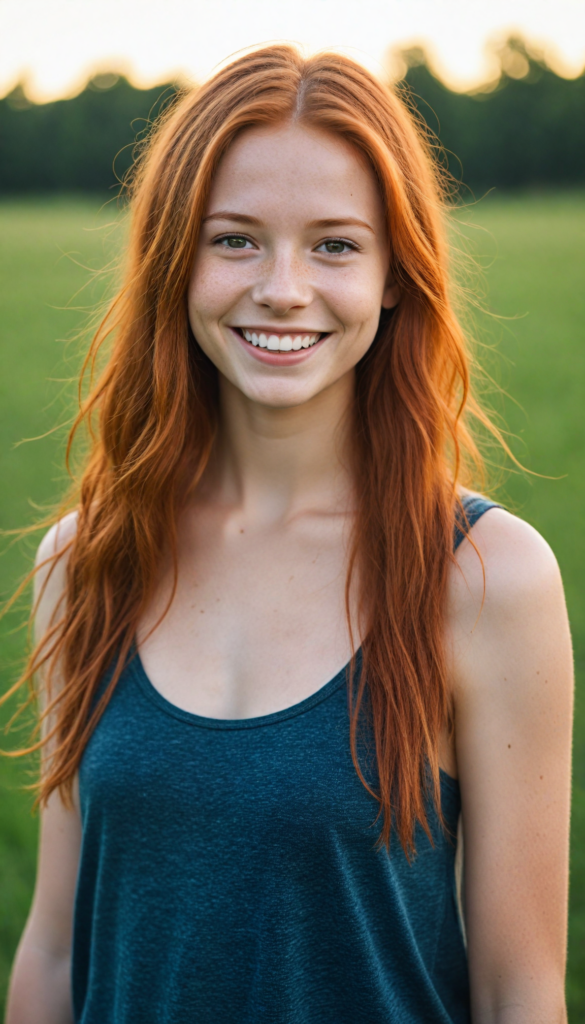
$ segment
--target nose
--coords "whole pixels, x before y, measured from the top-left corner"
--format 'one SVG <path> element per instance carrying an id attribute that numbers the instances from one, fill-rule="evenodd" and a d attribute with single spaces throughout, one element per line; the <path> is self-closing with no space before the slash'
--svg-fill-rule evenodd
<path id="1" fill-rule="evenodd" d="M 292 250 L 285 250 L 277 253 L 261 265 L 259 278 L 252 289 L 252 300 L 258 305 L 270 310 L 274 315 L 283 316 L 295 309 L 304 308 L 309 305 L 312 299 L 312 291 L 306 270 L 302 262 Z"/>

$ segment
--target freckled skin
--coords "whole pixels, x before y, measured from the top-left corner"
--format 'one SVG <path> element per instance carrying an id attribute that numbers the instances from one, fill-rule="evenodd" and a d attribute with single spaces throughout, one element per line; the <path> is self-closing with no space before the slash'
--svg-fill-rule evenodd
<path id="1" fill-rule="evenodd" d="M 274 407 L 305 403 L 346 376 L 368 349 L 375 334 L 382 306 L 392 307 L 399 295 L 388 270 L 389 247 L 383 226 L 383 209 L 372 171 L 354 149 L 336 137 L 287 125 L 280 129 L 251 129 L 235 142 L 220 165 L 209 200 L 207 218 L 226 210 L 257 218 L 260 224 L 250 225 L 234 218 L 205 220 L 194 266 L 188 300 L 190 321 L 199 344 L 223 374 L 247 399 Z M 263 325 L 331 333 L 314 359 L 283 371 L 258 364 L 231 334 L 230 325 L 251 326 Z M 318 250 L 325 238 L 339 235 L 359 247 L 340 256 Z M 228 231 L 245 233 L 250 248 L 231 252 L 215 240 Z M 361 220 L 368 226 L 340 223 L 335 229 L 310 226 L 318 220 L 339 218 Z"/>
<path id="2" fill-rule="evenodd" d="M 335 674 L 352 655 L 345 613 L 346 549 L 350 529 L 353 485 L 343 453 L 345 417 L 352 397 L 355 366 L 374 340 L 382 307 L 392 307 L 400 298 L 389 269 L 389 245 L 378 187 L 370 166 L 355 149 L 334 136 L 287 124 L 277 129 L 246 131 L 227 152 L 216 174 L 204 219 L 188 295 L 189 318 L 196 340 L 219 370 L 221 412 L 219 440 L 210 471 L 195 502 L 179 523 L 179 581 L 172 607 L 156 631 L 142 643 L 141 652 L 148 674 L 172 702 L 210 717 L 247 717 L 269 713 L 304 699 Z M 298 365 L 265 365 L 234 328 L 325 335 L 324 340 Z M 169 580 L 166 575 L 140 629 L 145 638 L 167 601 Z M 204 631 L 188 614 L 195 577 L 198 581 L 197 606 L 207 611 Z M 197 688 L 191 682 L 194 660 L 198 666 Z M 271 630 L 264 627 L 270 612 Z"/>

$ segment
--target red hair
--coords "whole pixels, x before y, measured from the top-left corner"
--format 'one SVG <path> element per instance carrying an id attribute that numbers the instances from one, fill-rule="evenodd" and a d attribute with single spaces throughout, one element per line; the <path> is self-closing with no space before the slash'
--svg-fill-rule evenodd
<path id="1" fill-rule="evenodd" d="M 365 785 L 357 755 L 359 729 L 366 696 L 376 744 L 383 843 L 394 826 L 407 853 L 411 850 L 417 821 L 426 829 L 429 792 L 440 806 L 438 747 L 441 731 L 450 721 L 443 646 L 444 604 L 462 465 L 480 459 L 462 417 L 470 408 L 468 360 L 463 335 L 450 303 L 443 201 L 438 172 L 425 136 L 402 101 L 364 68 L 343 56 L 327 53 L 305 59 L 290 45 L 263 48 L 235 60 L 200 88 L 182 95 L 153 132 L 132 184 L 132 223 L 125 281 L 93 341 L 86 364 L 91 366 L 104 339 L 113 337 L 112 350 L 103 374 L 80 409 L 69 443 L 82 423 L 92 424 L 90 452 L 75 493 L 77 535 L 49 560 L 51 564 L 68 552 L 66 593 L 47 633 L 34 650 L 20 684 L 43 667 L 56 745 L 39 783 L 41 801 L 59 786 L 67 800 L 85 745 L 113 691 L 133 643 L 138 621 L 155 587 L 160 552 L 167 544 L 175 554 L 177 516 L 206 468 L 214 442 L 218 414 L 216 372 L 191 333 L 187 315 L 186 292 L 213 174 L 236 135 L 251 126 L 275 126 L 289 120 L 343 137 L 365 155 L 374 170 L 384 204 L 393 273 L 401 288 L 401 300 L 391 316 L 383 317 L 374 343 L 357 367 L 354 409 L 357 511 L 346 590 L 358 568 L 363 662 L 359 686 L 351 695 L 351 743 L 355 765 Z M 117 667 L 104 694 L 94 708 L 98 684 L 113 661 Z M 51 676 L 57 665 L 63 685 L 51 700 Z"/>

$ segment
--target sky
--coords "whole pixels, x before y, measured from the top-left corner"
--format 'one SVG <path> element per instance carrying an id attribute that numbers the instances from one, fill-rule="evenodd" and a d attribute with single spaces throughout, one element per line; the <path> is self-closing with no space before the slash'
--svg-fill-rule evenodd
<path id="1" fill-rule="evenodd" d="M 234 53 L 266 41 L 289 40 L 302 44 L 310 52 L 327 47 L 344 51 L 376 71 L 388 67 L 389 53 L 406 46 L 424 44 L 436 72 L 454 88 L 470 89 L 495 76 L 494 46 L 512 33 L 520 33 L 534 47 L 543 52 L 554 69 L 570 77 L 579 73 L 585 64 L 585 0 L 0 0 L 0 96 L 24 79 L 30 99 L 44 101 L 77 93 L 91 74 L 111 70 L 128 74 L 136 85 L 147 86 L 178 78 L 199 81 Z"/>

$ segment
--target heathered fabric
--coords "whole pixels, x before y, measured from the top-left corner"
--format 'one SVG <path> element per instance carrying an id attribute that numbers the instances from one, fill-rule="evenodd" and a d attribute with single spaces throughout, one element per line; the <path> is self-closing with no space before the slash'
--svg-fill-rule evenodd
<path id="1" fill-rule="evenodd" d="M 287 710 L 258 718 L 230 721 L 204 718 L 178 709 L 153 689 L 136 653 L 123 673 L 112 698 L 85 751 L 79 773 L 83 836 L 75 910 L 72 977 L 75 1021 L 79 1024 L 385 1024 L 470 1024 L 467 964 L 456 899 L 454 866 L 460 802 L 458 783 L 442 772 L 441 787 L 445 833 L 432 806 L 429 811 L 434 848 L 420 829 L 416 832 L 417 855 L 409 864 L 395 838 L 389 851 L 375 849 L 377 805 L 357 777 L 350 755 L 346 668 L 312 696 Z M 471 525 L 493 504 L 474 497 L 465 507 Z"/>

